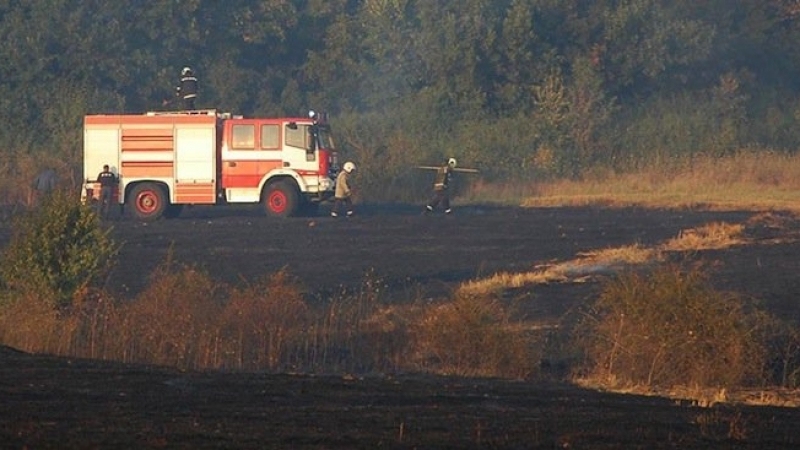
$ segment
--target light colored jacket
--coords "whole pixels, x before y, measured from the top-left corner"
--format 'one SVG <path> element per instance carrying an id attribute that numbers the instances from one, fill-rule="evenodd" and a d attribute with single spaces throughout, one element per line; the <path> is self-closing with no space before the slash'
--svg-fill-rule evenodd
<path id="1" fill-rule="evenodd" d="M 348 178 L 349 174 L 343 170 L 338 174 L 336 181 L 335 198 L 347 198 L 351 196 L 351 189 L 348 182 Z"/>

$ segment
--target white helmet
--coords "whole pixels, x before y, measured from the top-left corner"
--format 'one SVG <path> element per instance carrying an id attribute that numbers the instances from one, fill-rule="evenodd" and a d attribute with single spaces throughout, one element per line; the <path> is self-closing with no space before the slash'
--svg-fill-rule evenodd
<path id="1" fill-rule="evenodd" d="M 350 173 L 354 170 L 356 169 L 356 167 L 354 163 L 349 161 L 344 163 L 343 169 L 345 172 Z"/>
<path id="2" fill-rule="evenodd" d="M 182 69 L 181 74 L 185 76 L 191 74 L 192 70 L 191 68 L 187 66 Z"/>
<path id="3" fill-rule="evenodd" d="M 454 168 L 456 167 L 457 163 L 456 159 L 451 157 L 452 158 L 449 158 L 447 163 L 449 167 Z"/>

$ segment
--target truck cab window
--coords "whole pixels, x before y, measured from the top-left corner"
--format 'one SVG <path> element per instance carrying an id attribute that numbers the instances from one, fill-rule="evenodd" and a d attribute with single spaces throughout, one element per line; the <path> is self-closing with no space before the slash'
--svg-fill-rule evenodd
<path id="1" fill-rule="evenodd" d="M 308 126 L 306 125 L 296 126 L 294 129 L 288 126 L 285 127 L 285 140 L 286 144 L 290 146 L 299 148 L 304 149 L 308 148 Z"/>
<path id="2" fill-rule="evenodd" d="M 255 146 L 255 129 L 254 125 L 234 125 L 232 128 L 232 147 L 235 149 L 247 149 L 252 150 Z"/>
<path id="3" fill-rule="evenodd" d="M 261 126 L 261 148 L 267 150 L 279 149 L 280 144 L 279 129 L 279 125 L 266 124 Z"/>
<path id="4" fill-rule="evenodd" d="M 334 150 L 335 146 L 330 129 L 327 127 L 320 126 L 318 134 L 319 143 L 322 148 L 330 150 Z"/>

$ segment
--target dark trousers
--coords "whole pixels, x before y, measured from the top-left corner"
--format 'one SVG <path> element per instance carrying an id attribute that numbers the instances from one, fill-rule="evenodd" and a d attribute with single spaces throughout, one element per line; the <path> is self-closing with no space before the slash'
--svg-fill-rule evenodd
<path id="1" fill-rule="evenodd" d="M 186 110 L 194 110 L 195 108 L 195 97 L 192 97 L 188 98 L 184 98 L 183 101 L 183 108 Z"/>
<path id="2" fill-rule="evenodd" d="M 439 204 L 446 210 L 450 210 L 450 205 L 449 194 L 447 190 L 435 190 L 433 196 L 428 204 L 428 209 L 432 210 L 436 208 Z"/>
<path id="3" fill-rule="evenodd" d="M 113 192 L 112 187 L 102 187 L 100 192 L 99 205 L 99 213 L 102 218 L 107 218 L 112 200 L 113 196 Z"/>
<path id="4" fill-rule="evenodd" d="M 334 203 L 333 212 L 337 214 L 342 210 L 343 205 L 346 209 L 347 215 L 353 215 L 352 202 L 348 196 L 343 198 L 336 198 Z"/>

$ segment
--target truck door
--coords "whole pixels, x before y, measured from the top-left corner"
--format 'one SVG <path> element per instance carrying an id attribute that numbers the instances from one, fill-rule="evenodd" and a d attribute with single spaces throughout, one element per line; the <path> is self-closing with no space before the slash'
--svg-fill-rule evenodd
<path id="1" fill-rule="evenodd" d="M 83 178 L 84 184 L 82 196 L 89 196 L 88 201 L 99 196 L 99 186 L 97 182 L 97 176 L 105 164 L 109 165 L 112 172 L 119 176 L 119 168 L 121 132 L 118 118 L 114 116 L 109 117 L 103 116 L 89 116 L 85 119 L 84 138 L 84 149 Z M 115 191 L 113 202 L 119 202 L 119 194 Z"/>
<path id="2" fill-rule="evenodd" d="M 257 119 L 233 119 L 226 122 L 225 128 L 221 162 L 222 181 L 227 200 L 232 203 L 243 202 L 258 202 L 260 198 L 260 183 L 264 175 L 275 168 L 282 167 L 279 127 L 276 123 L 269 124 Z"/>
<path id="3" fill-rule="evenodd" d="M 216 125 L 212 123 L 199 125 L 195 124 L 177 124 L 175 128 L 175 149 L 174 202 L 181 204 L 214 204 L 216 196 Z"/>
<path id="4" fill-rule="evenodd" d="M 317 174 L 319 170 L 316 147 L 310 131 L 311 124 L 300 124 L 291 122 L 284 125 L 285 142 L 284 161 L 284 167 L 292 169 L 302 174 L 311 173 Z"/>

